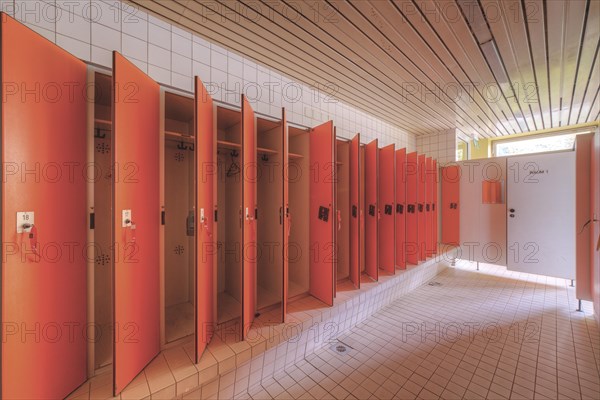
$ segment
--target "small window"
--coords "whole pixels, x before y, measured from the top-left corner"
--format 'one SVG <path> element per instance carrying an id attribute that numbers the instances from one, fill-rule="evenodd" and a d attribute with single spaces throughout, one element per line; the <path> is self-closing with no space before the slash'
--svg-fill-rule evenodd
<path id="1" fill-rule="evenodd" d="M 466 142 L 459 138 L 457 138 L 456 157 L 456 161 L 463 161 L 468 159 L 468 147 L 467 142 Z"/>
<path id="2" fill-rule="evenodd" d="M 563 134 L 561 135 L 545 136 L 534 138 L 529 138 L 510 140 L 502 140 L 494 142 L 494 156 L 506 156 L 557 151 L 571 150 L 574 148 L 575 134 Z"/>

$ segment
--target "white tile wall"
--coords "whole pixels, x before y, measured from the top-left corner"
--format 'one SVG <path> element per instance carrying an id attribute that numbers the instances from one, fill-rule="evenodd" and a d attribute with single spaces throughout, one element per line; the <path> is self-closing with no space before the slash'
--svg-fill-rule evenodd
<path id="1" fill-rule="evenodd" d="M 439 165 L 444 165 L 448 163 L 456 161 L 456 130 L 453 129 L 443 131 L 425 135 L 418 136 L 416 139 L 416 149 L 419 153 L 423 153 L 438 160 Z"/>
<path id="2" fill-rule="evenodd" d="M 288 121 L 299 125 L 313 126 L 333 118 L 339 137 L 351 138 L 360 131 L 363 143 L 378 137 L 381 146 L 394 143 L 399 147 L 406 147 L 413 152 L 418 146 L 414 135 L 344 103 L 328 99 L 326 93 L 317 92 L 315 88 L 293 80 L 260 64 L 260 60 L 253 60 L 243 57 L 180 28 L 172 25 L 130 5 L 113 0 L 0 0 L 1 9 L 81 59 L 109 68 L 112 64 L 111 50 L 120 51 L 143 71 L 162 84 L 173 86 L 182 90 L 193 91 L 193 76 L 197 75 L 213 90 L 215 99 L 233 104 L 239 104 L 241 91 L 247 94 L 258 112 L 276 117 L 280 116 L 282 106 L 286 108 Z"/>

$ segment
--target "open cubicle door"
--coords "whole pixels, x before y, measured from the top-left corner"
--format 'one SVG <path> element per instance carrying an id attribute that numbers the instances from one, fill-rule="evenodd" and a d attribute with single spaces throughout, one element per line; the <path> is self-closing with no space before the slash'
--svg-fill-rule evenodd
<path id="1" fill-rule="evenodd" d="M 159 329 L 160 302 L 159 297 L 159 225 L 160 221 L 159 190 L 159 85 L 117 52 L 113 52 L 113 134 L 112 139 L 114 173 L 113 190 L 113 236 L 116 242 L 113 251 L 113 281 L 114 335 L 113 360 L 114 394 L 119 394 L 158 353 L 160 348 Z"/>
<path id="2" fill-rule="evenodd" d="M 282 316 L 281 321 L 285 323 L 285 318 L 287 314 L 288 291 L 289 277 L 289 240 L 291 232 L 290 210 L 289 201 L 289 178 L 288 174 L 289 158 L 289 137 L 285 107 L 282 110 L 282 125 L 281 123 L 282 133 L 283 161 L 281 164 L 283 181 L 282 206 L 280 213 L 282 217 L 282 254 L 283 258 L 282 291 Z"/>
<path id="3" fill-rule="evenodd" d="M 460 224 L 459 201 L 460 191 L 461 169 L 460 165 L 452 165 L 441 168 L 441 243 L 450 244 L 456 246 L 460 246 Z"/>
<path id="4" fill-rule="evenodd" d="M 360 288 L 360 280 L 361 270 L 360 266 L 361 252 L 361 231 L 360 222 L 362 218 L 362 206 L 360 184 L 360 168 L 362 164 L 360 146 L 360 134 L 358 134 L 351 140 L 350 149 L 350 200 L 351 206 L 350 229 L 350 279 L 356 288 Z"/>
<path id="5" fill-rule="evenodd" d="M 395 145 L 392 144 L 380 149 L 379 168 L 379 201 L 381 205 L 381 211 L 379 224 L 378 228 L 379 232 L 378 248 L 379 252 L 379 265 L 384 271 L 395 274 L 395 261 L 396 245 L 395 240 L 396 230 L 394 213 L 395 197 L 396 174 L 395 165 Z"/>
<path id="6" fill-rule="evenodd" d="M 438 253 L 439 231 L 438 223 L 439 217 L 438 196 L 439 174 L 437 160 L 433 159 L 433 187 L 432 220 L 433 230 L 432 234 L 433 248 L 433 253 L 434 255 Z"/>
<path id="7" fill-rule="evenodd" d="M 195 302 L 196 320 L 195 337 L 196 341 L 195 362 L 199 362 L 203 352 L 210 341 L 213 332 L 216 327 L 214 274 L 215 264 L 215 256 L 217 249 L 215 233 L 214 211 L 216 207 L 214 188 L 217 169 L 215 156 L 216 148 L 213 100 L 200 79 L 195 76 L 195 118 L 196 152 L 196 191 L 197 195 L 196 218 L 197 234 Z"/>
<path id="8" fill-rule="evenodd" d="M 256 120 L 254 112 L 246 96 L 242 95 L 242 161 L 242 211 L 243 215 L 242 244 L 241 252 L 242 258 L 242 340 L 244 340 L 248 331 L 251 326 L 256 314 L 256 298 L 257 248 L 257 220 L 256 184 L 258 178 L 257 157 Z"/>
<path id="9" fill-rule="evenodd" d="M 327 304 L 332 306 L 335 290 L 335 265 L 334 260 L 335 254 L 334 225 L 335 218 L 334 209 L 335 159 L 335 133 L 333 121 L 329 121 L 310 130 L 310 171 L 305 172 L 311 174 L 310 183 L 310 235 L 310 267 L 309 290 L 310 294 Z"/>
<path id="10" fill-rule="evenodd" d="M 427 157 L 425 163 L 425 183 L 426 187 L 425 202 L 425 222 L 426 226 L 425 249 L 426 257 L 431 257 L 433 254 L 433 161 L 431 157 Z"/>
<path id="11" fill-rule="evenodd" d="M 427 230 L 425 206 L 427 189 L 426 180 L 427 171 L 426 170 L 426 158 L 424 154 L 419 154 L 417 161 L 418 178 L 417 195 L 417 221 L 418 227 L 417 234 L 418 256 L 419 261 L 424 261 L 426 258 L 426 234 Z"/>
<path id="12" fill-rule="evenodd" d="M 86 305 L 87 301 L 86 260 L 81 251 L 86 246 L 86 183 L 84 179 L 86 160 L 86 65 L 78 59 L 5 14 L 1 12 L 1 73 L 3 98 L 1 106 L 1 160 L 4 167 L 1 186 L 2 200 L 2 233 L 1 314 L 2 319 L 1 366 L 1 399 L 64 398 L 86 380 Z M 21 88 L 35 88 L 36 84 L 49 90 L 36 101 L 34 90 L 22 100 Z M 50 328 L 41 340 L 35 340 L 35 326 Z M 53 327 L 70 331 L 72 335 L 55 335 Z M 65 244 L 63 257 L 57 257 Z M 67 257 L 70 249 L 75 257 Z M 26 327 L 32 331 L 20 331 Z"/>
<path id="13" fill-rule="evenodd" d="M 417 208 L 418 198 L 417 194 L 418 188 L 418 156 L 416 152 L 407 153 L 406 172 L 406 203 L 407 207 L 406 224 L 406 243 L 405 247 L 406 255 L 406 262 L 413 264 L 418 264 L 419 258 L 418 235 L 418 219 Z"/>
<path id="14" fill-rule="evenodd" d="M 404 148 L 396 151 L 396 208 L 395 213 L 396 235 L 396 254 L 395 263 L 397 268 L 402 269 L 406 269 L 406 186 L 406 149 Z"/>
<path id="15" fill-rule="evenodd" d="M 378 139 L 375 139 L 366 145 L 365 162 L 365 181 L 366 191 L 365 195 L 366 199 L 367 214 L 365 224 L 365 230 L 366 272 L 373 280 L 378 280 L 379 259 L 378 244 L 378 225 L 380 216 L 378 200 L 379 166 L 379 158 Z"/>

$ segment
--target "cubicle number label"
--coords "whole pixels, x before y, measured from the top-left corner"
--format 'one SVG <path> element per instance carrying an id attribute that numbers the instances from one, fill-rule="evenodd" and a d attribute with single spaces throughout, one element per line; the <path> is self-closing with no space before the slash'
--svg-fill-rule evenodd
<path id="1" fill-rule="evenodd" d="M 30 232 L 34 224 L 34 211 L 28 212 L 17 212 L 17 224 L 16 228 L 18 233 Z"/>

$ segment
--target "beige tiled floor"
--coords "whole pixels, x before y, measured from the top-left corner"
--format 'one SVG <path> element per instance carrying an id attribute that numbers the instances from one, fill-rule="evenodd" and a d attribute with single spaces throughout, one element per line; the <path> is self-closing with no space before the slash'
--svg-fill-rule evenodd
<path id="1" fill-rule="evenodd" d="M 317 351 L 298 363 L 275 374 L 275 379 L 267 379 L 236 398 L 268 399 L 272 398 L 399 399 L 505 399 L 600 399 L 600 337 L 590 304 L 584 304 L 584 312 L 576 312 L 575 290 L 564 280 L 511 272 L 502 267 L 483 265 L 478 272 L 472 263 L 460 262 L 456 267 L 447 269 L 433 280 L 441 285 L 424 285 L 378 312 L 338 339 L 350 347 L 349 354 L 339 355 L 329 348 Z"/>

